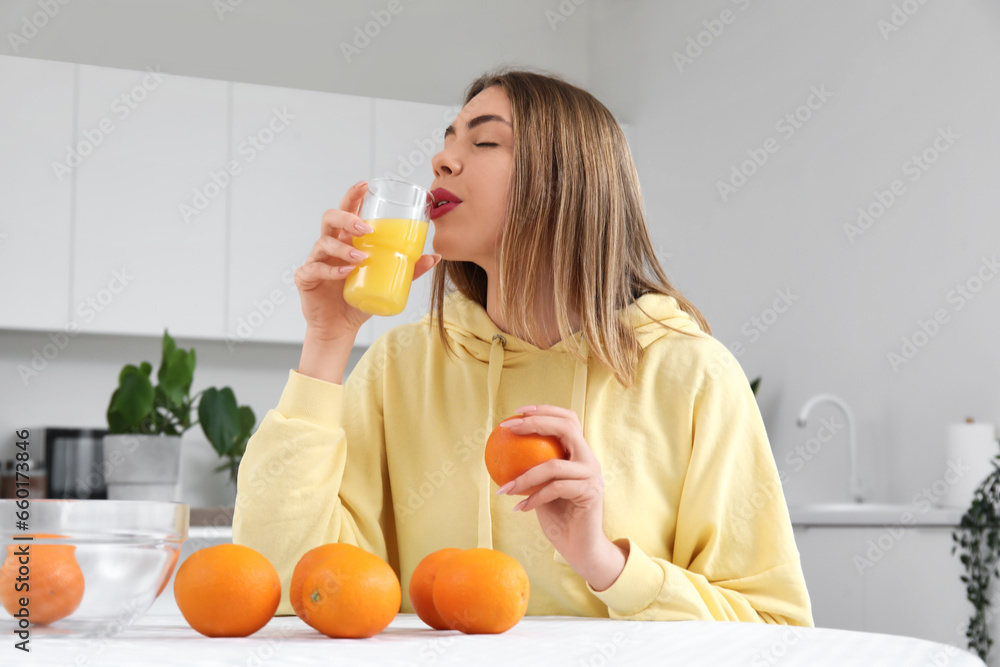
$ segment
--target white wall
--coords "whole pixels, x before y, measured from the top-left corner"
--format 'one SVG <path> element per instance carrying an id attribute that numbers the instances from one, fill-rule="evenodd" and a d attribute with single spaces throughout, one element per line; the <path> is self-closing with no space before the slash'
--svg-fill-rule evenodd
<path id="1" fill-rule="evenodd" d="M 36 22 L 45 25 L 25 43 L 10 44 L 8 32 L 20 33 L 25 21 L 40 11 L 37 0 L 5 0 L 0 5 L 0 53 L 137 70 L 159 65 L 165 73 L 441 104 L 458 103 L 465 86 L 483 71 L 501 64 L 524 64 L 551 69 L 586 83 L 588 62 L 586 51 L 589 7 L 584 3 L 554 32 L 544 11 L 558 6 L 559 0 L 506 0 L 502 2 L 468 2 L 461 0 L 147 0 L 132 2 L 97 0 L 67 2 L 50 20 L 43 16 Z M 357 32 L 366 30 L 376 36 L 356 54 L 349 50 L 364 42 Z"/>
<path id="2" fill-rule="evenodd" d="M 804 464 L 788 462 L 792 448 L 817 435 L 820 417 L 838 415 L 830 406 L 815 409 L 806 429 L 794 424 L 802 404 L 819 391 L 839 394 L 857 413 L 862 472 L 870 499 L 908 503 L 943 475 L 946 425 L 970 417 L 1000 424 L 1000 278 L 992 274 L 972 300 L 947 297 L 957 284 L 974 279 L 983 259 L 1000 253 L 1000 190 L 996 187 L 1000 129 L 1000 5 L 982 0 L 918 3 L 897 0 L 775 3 L 740 0 L 672 2 L 602 0 L 592 7 L 592 28 L 590 85 L 634 130 L 633 144 L 650 220 L 669 275 L 705 314 L 720 342 L 743 345 L 738 358 L 748 377 L 763 376 L 759 399 L 790 503 L 847 499 L 846 428 Z M 771 137 L 779 147 L 743 186 L 724 200 L 716 185 Z M 897 178 L 905 188 L 885 214 L 851 243 L 844 229 Z M 911 360 L 893 369 L 887 358 L 941 308 L 948 319 Z M 940 127 L 959 136 L 915 182 L 903 164 L 934 144 Z M 775 124 L 809 100 L 813 86 L 833 93 L 790 137 Z M 752 323 L 771 308 L 779 290 L 790 290 L 795 300 L 765 331 Z M 920 8 L 884 40 L 878 21 L 891 20 L 894 4 Z M 702 33 L 703 52 L 679 68 L 673 55 Z"/>

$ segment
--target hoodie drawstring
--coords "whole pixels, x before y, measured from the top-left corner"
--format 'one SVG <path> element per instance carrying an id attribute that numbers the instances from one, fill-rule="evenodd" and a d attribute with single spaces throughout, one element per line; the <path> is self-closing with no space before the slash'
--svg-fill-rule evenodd
<path id="1" fill-rule="evenodd" d="M 571 409 L 577 414 L 581 427 L 584 425 L 588 361 L 589 355 L 584 341 L 583 348 L 584 360 L 577 359 L 575 363 Z"/>
<path id="2" fill-rule="evenodd" d="M 485 431 L 488 437 L 495 427 L 494 420 L 494 405 L 501 378 L 506 340 L 502 335 L 496 334 L 492 337 L 488 375 L 488 413 Z M 478 536 L 477 547 L 491 549 L 493 545 L 491 511 L 490 507 L 491 495 L 491 479 L 485 465 L 485 458 L 482 457 L 482 465 L 480 487 L 478 529 Z"/>
<path id="3" fill-rule="evenodd" d="M 488 385 L 488 411 L 485 431 L 488 437 L 495 427 L 494 407 L 503 367 L 506 338 L 500 334 L 495 334 L 492 338 L 487 379 Z M 491 506 L 492 491 L 491 480 L 483 459 L 480 486 L 478 517 L 478 534 L 477 547 L 493 549 Z M 581 425 L 584 425 L 587 376 L 587 351 L 585 343 L 583 349 L 585 360 L 577 359 L 575 363 L 571 404 L 571 408 L 577 415 Z"/>

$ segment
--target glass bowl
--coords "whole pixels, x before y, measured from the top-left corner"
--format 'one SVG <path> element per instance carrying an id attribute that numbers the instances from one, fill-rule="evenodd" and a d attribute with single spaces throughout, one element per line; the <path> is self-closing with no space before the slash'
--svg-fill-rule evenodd
<path id="1" fill-rule="evenodd" d="M 144 614 L 163 590 L 176 565 L 183 541 L 188 537 L 189 505 L 163 501 L 43 499 L 31 500 L 26 510 L 18 507 L 18 500 L 0 500 L 0 634 L 9 637 L 25 626 L 21 601 L 25 577 L 30 588 L 27 629 L 32 636 L 116 636 Z M 17 539 L 32 536 L 31 540 Z"/>

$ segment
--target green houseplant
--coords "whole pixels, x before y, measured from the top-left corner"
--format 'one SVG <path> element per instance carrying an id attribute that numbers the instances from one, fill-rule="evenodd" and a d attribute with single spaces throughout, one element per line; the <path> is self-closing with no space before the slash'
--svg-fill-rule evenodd
<path id="1" fill-rule="evenodd" d="M 256 421 L 254 413 L 249 406 L 238 406 L 232 389 L 210 387 L 191 397 L 190 393 L 196 362 L 195 350 L 180 349 L 165 329 L 162 344 L 162 356 L 154 384 L 151 376 L 152 365 L 144 361 L 138 366 L 127 363 L 119 374 L 118 386 L 112 394 L 107 412 L 107 419 L 110 435 L 121 434 L 179 436 L 198 424 L 218 455 L 225 459 L 214 471 L 228 470 L 230 479 L 235 483 L 239 464 Z M 191 421 L 194 413 L 198 420 Z"/>
<path id="2" fill-rule="evenodd" d="M 993 641 L 989 632 L 989 623 L 991 619 L 989 591 L 993 577 L 1000 576 L 1000 468 L 995 459 L 991 461 L 993 469 L 975 490 L 971 504 L 961 519 L 959 526 L 952 534 L 953 540 L 952 554 L 961 549 L 960 559 L 965 569 L 961 579 L 966 587 L 967 598 L 974 608 L 966 633 L 969 649 L 976 652 L 983 661 L 987 660 Z"/>

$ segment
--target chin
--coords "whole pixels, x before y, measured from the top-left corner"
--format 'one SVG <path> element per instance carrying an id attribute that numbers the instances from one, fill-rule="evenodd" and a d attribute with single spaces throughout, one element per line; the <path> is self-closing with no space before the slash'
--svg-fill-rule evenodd
<path id="1" fill-rule="evenodd" d="M 442 260 L 459 261 L 457 255 L 456 249 L 450 246 L 442 237 L 443 236 L 435 231 L 435 235 L 432 242 L 433 253 L 442 255 Z"/>

